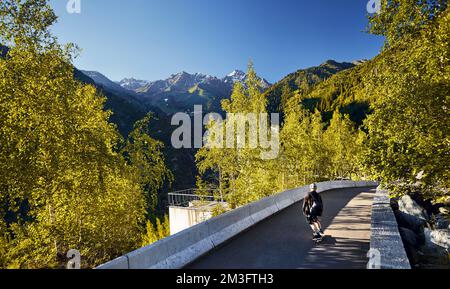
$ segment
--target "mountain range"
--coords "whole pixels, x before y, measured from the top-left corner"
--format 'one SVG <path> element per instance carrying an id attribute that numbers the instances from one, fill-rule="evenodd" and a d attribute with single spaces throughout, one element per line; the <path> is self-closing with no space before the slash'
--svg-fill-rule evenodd
<path id="1" fill-rule="evenodd" d="M 199 73 L 191 74 L 184 71 L 173 75 L 164 80 L 150 81 L 127 78 L 115 82 L 109 79 L 101 73 L 93 71 L 81 71 L 87 76 L 91 78 L 97 85 L 117 94 L 127 95 L 130 100 L 138 102 L 140 106 L 146 109 L 152 107 L 156 107 L 168 115 L 178 112 L 190 112 L 195 104 L 203 105 L 205 110 L 221 112 L 221 100 L 230 97 L 235 83 L 239 82 L 245 85 L 248 76 L 242 71 L 236 70 L 221 78 Z M 272 85 L 266 80 L 261 78 L 261 89 L 265 90 Z"/>
<path id="2" fill-rule="evenodd" d="M 132 78 L 126 78 L 115 83 L 121 86 L 122 88 L 133 91 L 139 94 L 154 94 L 173 91 L 182 92 L 189 91 L 193 87 L 199 85 L 218 85 L 227 86 L 227 88 L 231 87 L 237 82 L 244 84 L 247 79 L 247 74 L 244 72 L 239 70 L 235 70 L 223 78 L 220 78 L 199 73 L 191 74 L 184 71 L 170 76 L 170 77 L 164 80 L 151 81 L 139 80 Z M 266 79 L 261 79 L 261 85 L 262 89 L 267 89 L 271 85 Z"/>

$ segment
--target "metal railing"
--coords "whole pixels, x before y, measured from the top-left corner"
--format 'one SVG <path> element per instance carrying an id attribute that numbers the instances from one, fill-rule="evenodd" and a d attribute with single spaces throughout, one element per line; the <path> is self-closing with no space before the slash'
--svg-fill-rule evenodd
<path id="1" fill-rule="evenodd" d="M 206 189 L 188 189 L 186 190 L 176 191 L 168 194 L 168 198 L 169 206 L 184 207 L 189 207 L 190 204 L 195 201 L 202 202 L 200 201 L 211 202 L 225 202 L 222 194 L 220 190 Z"/>

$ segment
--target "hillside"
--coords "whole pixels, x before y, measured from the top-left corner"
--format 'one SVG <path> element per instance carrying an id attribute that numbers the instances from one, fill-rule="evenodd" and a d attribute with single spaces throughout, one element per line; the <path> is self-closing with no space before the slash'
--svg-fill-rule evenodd
<path id="1" fill-rule="evenodd" d="M 340 63 L 333 60 L 329 60 L 318 66 L 305 69 L 301 69 L 288 75 L 265 91 L 268 102 L 268 110 L 272 112 L 282 112 L 282 102 L 281 98 L 283 87 L 287 86 L 291 92 L 295 92 L 303 94 L 308 92 L 317 84 L 342 71 L 355 67 L 356 65 L 352 63 L 345 63 L 347 62 Z"/>
<path id="2" fill-rule="evenodd" d="M 370 105 L 371 101 L 364 92 L 365 90 L 364 86 L 365 84 L 364 77 L 370 74 L 375 68 L 380 57 L 377 57 L 372 60 L 360 64 L 350 69 L 339 72 L 314 86 L 301 96 L 302 105 L 311 110 L 317 109 L 323 113 L 325 120 L 330 120 L 333 113 L 337 109 L 342 113 L 348 114 L 351 120 L 360 126 L 370 111 Z"/>
<path id="3" fill-rule="evenodd" d="M 357 126 L 361 126 L 368 115 L 372 111 L 370 107 L 374 100 L 368 95 L 369 85 L 367 79 L 372 75 L 381 69 L 380 65 L 386 59 L 393 56 L 396 52 L 394 51 L 385 51 L 373 59 L 347 64 L 343 66 L 330 65 L 330 61 L 318 67 L 318 70 L 313 69 L 313 71 L 323 72 L 322 76 L 329 76 L 319 79 L 323 81 L 310 82 L 304 86 L 304 82 L 298 82 L 299 79 L 311 78 L 310 73 L 300 73 L 300 77 L 296 79 L 300 86 L 289 86 L 291 91 L 304 107 L 312 111 L 316 109 L 320 111 L 325 121 L 329 121 L 332 117 L 334 111 L 338 110 L 343 114 L 348 114 L 350 118 Z M 338 70 L 329 70 L 333 67 Z M 314 73 L 312 77 L 317 76 Z"/>

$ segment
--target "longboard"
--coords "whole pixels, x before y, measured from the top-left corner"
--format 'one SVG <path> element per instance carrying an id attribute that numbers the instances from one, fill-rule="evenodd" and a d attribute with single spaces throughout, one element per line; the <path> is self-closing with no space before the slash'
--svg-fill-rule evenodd
<path id="1" fill-rule="evenodd" d="M 313 240 L 317 245 L 323 242 L 323 241 L 325 237 L 325 236 L 317 239 L 313 239 Z"/>

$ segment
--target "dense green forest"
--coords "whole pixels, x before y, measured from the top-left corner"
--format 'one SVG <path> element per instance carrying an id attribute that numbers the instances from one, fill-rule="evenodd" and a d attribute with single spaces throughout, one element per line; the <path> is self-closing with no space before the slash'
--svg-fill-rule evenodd
<path id="1" fill-rule="evenodd" d="M 374 59 L 354 64 L 329 61 L 317 67 L 297 71 L 266 90 L 261 89 L 261 82 L 250 62 L 246 84 L 236 83 L 231 98 L 222 100 L 221 111 L 228 113 L 281 113 L 280 150 L 276 158 L 263 160 L 260 156 L 264 149 L 248 147 L 223 149 L 206 146 L 183 157 L 170 148 L 169 118 L 138 109 L 122 97 L 98 88 L 73 67 L 73 59 L 77 53 L 76 45 L 60 45 L 49 29 L 57 19 L 47 0 L 4 0 L 0 5 L 0 86 L 0 268 L 61 268 L 66 262 L 66 251 L 77 248 L 81 253 L 83 266 L 90 268 L 169 235 L 168 219 L 162 207 L 161 196 L 178 175 L 196 176 L 196 168 L 183 166 L 175 173 L 167 169 L 178 165 L 170 162 L 193 162 L 194 152 L 198 171 L 197 187 L 219 189 L 232 209 L 281 191 L 314 182 L 335 179 L 377 179 L 398 195 L 418 191 L 425 197 L 439 202 L 449 198 L 450 172 L 449 136 L 450 48 L 450 12 L 446 1 L 425 1 L 404 0 L 382 1 L 382 13 L 369 16 L 368 33 L 385 36 L 386 42 L 383 50 Z M 218 124 L 210 122 L 210 129 Z"/>

